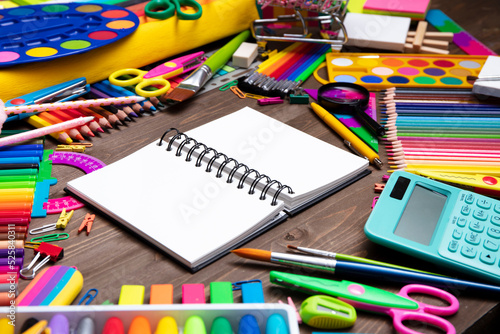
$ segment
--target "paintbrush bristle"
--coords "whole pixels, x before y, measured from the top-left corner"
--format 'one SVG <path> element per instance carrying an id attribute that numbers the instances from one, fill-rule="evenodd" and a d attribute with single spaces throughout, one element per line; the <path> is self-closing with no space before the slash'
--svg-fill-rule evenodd
<path id="1" fill-rule="evenodd" d="M 186 100 L 193 96 L 196 92 L 196 90 L 189 89 L 178 86 L 168 94 L 165 97 L 165 99 L 174 101 L 179 102 L 185 101 Z"/>
<path id="2" fill-rule="evenodd" d="M 297 249 L 299 248 L 297 246 L 289 245 L 287 245 L 287 248 L 292 249 L 298 250 Z"/>
<path id="3" fill-rule="evenodd" d="M 270 262 L 271 260 L 271 253 L 272 252 L 263 250 L 247 248 L 240 248 L 242 249 L 237 249 L 230 251 L 233 253 L 241 257 L 251 259 L 262 261 Z"/>

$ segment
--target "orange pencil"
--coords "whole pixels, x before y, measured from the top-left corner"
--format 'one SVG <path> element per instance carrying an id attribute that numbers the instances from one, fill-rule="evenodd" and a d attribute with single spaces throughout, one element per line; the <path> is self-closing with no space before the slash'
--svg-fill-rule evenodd
<path id="1" fill-rule="evenodd" d="M 43 112 L 38 114 L 39 117 L 44 120 L 51 124 L 56 124 L 61 123 L 64 121 L 57 117 L 47 112 Z M 72 139 L 80 140 L 84 140 L 84 138 L 81 134 L 77 129 L 68 129 L 63 131 L 68 134 Z"/>
<path id="2" fill-rule="evenodd" d="M 61 110 L 50 110 L 52 111 L 48 112 L 64 121 L 67 121 L 75 119 L 75 118 L 68 115 Z M 91 137 L 95 137 L 94 133 L 92 132 L 88 126 L 84 124 L 84 125 L 79 126 L 79 128 L 78 128 L 81 133 L 87 135 Z"/>
<path id="3" fill-rule="evenodd" d="M 41 118 L 37 116 L 39 115 L 34 115 L 27 118 L 26 121 L 27 122 L 38 129 L 44 128 L 53 125 Z M 48 134 L 52 137 L 60 142 L 64 144 L 71 144 L 73 141 L 67 133 L 63 131 L 57 131 L 53 133 Z"/>
<path id="4" fill-rule="evenodd" d="M 61 110 L 61 112 L 65 113 L 71 117 L 74 118 L 83 117 L 88 116 L 76 109 L 70 108 L 67 109 Z M 105 132 L 95 120 L 93 120 L 88 123 L 88 125 L 91 131 L 100 132 Z"/>

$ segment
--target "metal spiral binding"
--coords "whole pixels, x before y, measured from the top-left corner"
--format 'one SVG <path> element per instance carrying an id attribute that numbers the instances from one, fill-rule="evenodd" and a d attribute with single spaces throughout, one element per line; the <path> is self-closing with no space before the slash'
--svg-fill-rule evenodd
<path id="1" fill-rule="evenodd" d="M 192 147 L 188 150 L 185 161 L 189 162 L 194 152 L 198 149 L 202 149 L 196 160 L 195 166 L 200 168 L 203 157 L 211 152 L 213 155 L 208 162 L 205 171 L 212 172 L 212 167 L 216 160 L 222 157 L 224 160 L 217 169 L 215 176 L 221 179 L 223 171 L 229 163 L 233 163 L 234 167 L 229 171 L 226 183 L 232 183 L 234 176 L 238 169 L 243 168 L 245 171 L 240 178 L 237 187 L 238 189 L 242 189 L 246 179 L 250 174 L 255 173 L 255 180 L 250 184 L 249 194 L 254 194 L 256 186 L 263 180 L 267 181 L 259 197 L 260 200 L 265 200 L 267 194 L 274 184 L 277 188 L 270 205 L 277 205 L 278 197 L 281 192 L 288 188 L 289 195 L 294 193 L 291 187 L 284 185 L 280 182 L 272 179 L 266 175 L 260 173 L 254 169 L 250 169 L 246 164 L 240 163 L 233 158 L 229 158 L 226 154 L 220 152 L 204 144 L 199 142 L 174 128 L 170 128 L 162 135 L 158 144 L 161 147 L 165 137 L 169 132 L 174 131 L 175 133 L 168 142 L 166 151 L 171 151 L 174 142 L 183 138 L 176 151 L 176 156 L 180 156 L 184 147 L 190 143 L 194 143 Z"/>

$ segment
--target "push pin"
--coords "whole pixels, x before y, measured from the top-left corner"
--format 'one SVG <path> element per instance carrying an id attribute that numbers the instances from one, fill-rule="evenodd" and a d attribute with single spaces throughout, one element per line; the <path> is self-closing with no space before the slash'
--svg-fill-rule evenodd
<path id="1" fill-rule="evenodd" d="M 64 249 L 61 247 L 44 242 L 41 242 L 37 248 L 33 248 L 36 255 L 33 259 L 28 266 L 20 270 L 20 276 L 24 279 L 33 279 L 39 269 L 49 261 L 56 262 L 64 257 Z M 32 269 L 32 274 L 30 275 L 27 274 L 38 260 L 40 256 L 46 256 L 43 260 Z"/>
<path id="2" fill-rule="evenodd" d="M 90 215 L 92 214 L 87 213 L 85 217 L 78 230 L 78 234 L 80 234 L 86 227 L 86 233 L 88 236 L 90 232 L 92 227 L 93 221 L 94 223 L 95 214 Z"/>
<path id="3" fill-rule="evenodd" d="M 43 225 L 42 227 L 33 229 L 28 232 L 32 235 L 44 233 L 45 232 L 52 231 L 58 229 L 65 229 L 71 218 L 73 216 L 74 210 L 73 210 L 68 213 L 66 213 L 66 209 L 63 209 L 56 223 L 52 224 Z"/>

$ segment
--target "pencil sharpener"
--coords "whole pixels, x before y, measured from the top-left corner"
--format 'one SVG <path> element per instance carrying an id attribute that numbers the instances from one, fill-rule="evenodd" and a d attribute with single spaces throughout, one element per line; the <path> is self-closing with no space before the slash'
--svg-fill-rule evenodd
<path id="1" fill-rule="evenodd" d="M 303 322 L 311 327 L 323 329 L 334 329 L 350 327 L 354 325 L 357 317 L 354 307 L 334 297 L 322 295 L 316 295 L 308 298 L 302 303 L 299 312 Z"/>

